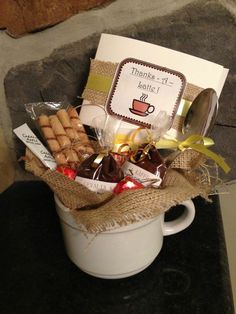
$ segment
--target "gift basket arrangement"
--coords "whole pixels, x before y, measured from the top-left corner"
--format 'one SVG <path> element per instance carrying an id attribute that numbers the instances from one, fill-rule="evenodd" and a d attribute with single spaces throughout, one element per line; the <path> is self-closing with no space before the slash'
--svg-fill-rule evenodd
<path id="1" fill-rule="evenodd" d="M 47 183 L 54 193 L 57 212 L 60 218 L 67 253 L 72 261 L 82 270 L 92 275 L 103 278 L 121 278 L 133 275 L 141 271 L 151 264 L 161 250 L 164 236 L 181 231 L 192 223 L 195 213 L 195 208 L 191 199 L 200 196 L 210 202 L 209 195 L 214 189 L 218 179 L 217 172 L 218 166 L 228 173 L 229 167 L 223 158 L 212 151 L 210 147 L 215 143 L 207 136 L 214 123 L 218 107 L 218 99 L 216 91 L 212 88 L 200 88 L 190 84 L 186 87 L 185 77 L 179 72 L 150 63 L 133 58 L 127 58 L 118 63 L 91 60 L 91 68 L 83 95 L 84 101 L 81 109 L 64 102 L 52 102 L 30 103 L 25 105 L 26 110 L 34 122 L 42 137 L 42 142 L 38 139 L 25 123 L 13 131 L 26 144 L 25 169 Z M 164 223 L 164 213 L 180 203 L 186 208 L 181 217 L 172 222 Z M 185 115 L 178 115 L 178 108 L 184 98 L 182 112 L 186 111 Z M 93 133 L 93 137 L 86 133 L 85 125 L 89 125 Z"/>

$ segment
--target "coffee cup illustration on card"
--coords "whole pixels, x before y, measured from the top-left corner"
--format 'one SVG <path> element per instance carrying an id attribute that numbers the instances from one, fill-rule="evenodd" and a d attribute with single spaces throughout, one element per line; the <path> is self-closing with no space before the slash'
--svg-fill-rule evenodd
<path id="1" fill-rule="evenodd" d="M 153 120 L 158 114 L 161 111 L 165 111 L 173 120 L 175 116 L 183 94 L 186 83 L 186 79 L 182 73 L 140 60 L 129 58 L 122 61 L 118 66 L 106 104 L 106 108 L 109 114 L 114 115 L 125 121 L 141 126 L 150 127 Z"/>
<path id="2" fill-rule="evenodd" d="M 129 108 L 130 112 L 134 114 L 139 116 L 144 117 L 154 112 L 155 111 L 155 107 L 146 101 L 146 98 L 149 96 L 146 94 L 142 93 L 142 97 L 141 95 L 140 99 L 133 99 L 132 106 L 132 108 Z"/>

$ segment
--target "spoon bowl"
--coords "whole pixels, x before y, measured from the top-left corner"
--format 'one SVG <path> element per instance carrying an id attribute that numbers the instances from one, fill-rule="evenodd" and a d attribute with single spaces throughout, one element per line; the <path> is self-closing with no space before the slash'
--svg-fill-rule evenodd
<path id="1" fill-rule="evenodd" d="M 182 132 L 185 138 L 189 136 L 194 134 L 198 134 L 204 136 L 210 133 L 215 123 L 218 111 L 218 98 L 215 90 L 211 88 L 207 88 L 200 92 L 196 98 L 193 101 L 187 113 L 186 117 L 184 121 Z"/>

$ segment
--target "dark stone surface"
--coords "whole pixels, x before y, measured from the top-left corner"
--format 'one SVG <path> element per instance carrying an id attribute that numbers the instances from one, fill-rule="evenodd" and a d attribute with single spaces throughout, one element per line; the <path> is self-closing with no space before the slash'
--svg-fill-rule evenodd
<path id="1" fill-rule="evenodd" d="M 43 182 L 17 182 L 0 196 L 0 225 L 1 235 L 0 239 L 1 255 L 0 264 L 1 274 L 0 297 L 0 313 L 7 314 L 47 314 L 51 313 L 112 314 L 233 314 L 234 312 L 221 216 L 217 197 L 213 199 L 213 203 L 209 204 L 199 198 L 194 201 L 197 210 L 195 220 L 189 228 L 175 235 L 165 237 L 164 244 L 161 252 L 154 262 L 144 271 L 137 275 L 125 279 L 111 280 L 105 280 L 92 277 L 79 270 L 66 256 L 58 218 L 55 211 L 52 192 Z"/>
<path id="2" fill-rule="evenodd" d="M 230 69 L 228 77 L 220 98 L 220 108 L 217 120 L 217 132 L 212 132 L 216 145 L 216 151 L 221 152 L 224 145 L 224 154 L 232 168 L 232 170 L 226 179 L 236 178 L 236 166 L 234 165 L 235 151 L 232 147 L 236 139 L 235 129 L 236 125 L 236 52 L 236 26 L 234 17 L 217 1 L 207 1 L 197 1 L 170 15 L 146 20 L 144 15 L 144 22 L 130 26 L 124 29 L 110 29 L 105 32 L 127 36 L 170 48 L 221 64 Z M 26 120 L 23 103 L 45 100 L 60 100 L 66 97 L 72 104 L 76 103 L 76 96 L 81 94 L 87 78 L 89 65 L 89 58 L 94 57 L 100 34 L 94 34 L 94 36 L 59 49 L 46 59 L 16 67 L 9 71 L 5 80 L 5 88 L 7 99 L 11 112 L 13 127 L 20 125 Z M 230 137 L 221 136 L 227 133 Z"/>
<path id="3" fill-rule="evenodd" d="M 220 178 L 224 180 L 227 180 L 228 178 L 235 179 L 236 177 L 236 151 L 235 147 L 236 135 L 236 128 L 234 127 L 229 127 L 216 124 L 213 129 L 211 133 L 211 137 L 215 139 L 217 151 L 213 146 L 212 150 L 216 151 L 227 161 L 231 168 L 231 170 L 229 174 L 225 174 L 220 168 L 219 170 Z"/>
<path id="4" fill-rule="evenodd" d="M 89 68 L 90 57 L 95 54 L 95 48 L 98 44 L 99 36 L 93 36 L 83 41 L 82 45 L 78 42 L 74 44 L 68 45 L 63 48 L 54 51 L 54 52 L 51 56 L 40 61 L 27 63 L 16 67 L 9 71 L 5 79 L 5 87 L 6 95 L 11 114 L 13 125 L 15 127 L 23 123 L 27 118 L 24 107 L 24 103 L 46 101 L 57 101 L 68 100 L 73 104 L 77 101 L 77 96 L 81 94 L 85 85 Z"/>

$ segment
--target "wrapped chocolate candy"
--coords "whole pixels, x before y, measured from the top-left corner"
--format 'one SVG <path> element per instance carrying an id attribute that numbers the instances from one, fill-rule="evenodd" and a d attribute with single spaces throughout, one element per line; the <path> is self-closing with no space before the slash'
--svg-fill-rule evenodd
<path id="1" fill-rule="evenodd" d="M 102 154 L 94 154 L 92 155 L 83 162 L 81 164 L 78 168 L 77 171 L 77 176 L 94 180 L 105 181 L 105 182 L 116 183 L 123 179 L 123 172 L 111 154 L 106 154 L 100 153 Z"/>
<path id="2" fill-rule="evenodd" d="M 132 175 L 136 178 L 140 180 L 144 186 L 159 187 L 163 180 L 167 169 L 165 164 L 159 152 L 155 146 L 155 144 L 163 134 L 167 131 L 170 126 L 170 120 L 168 115 L 164 111 L 160 111 L 153 121 L 152 124 L 151 129 L 146 131 L 149 134 L 148 143 L 143 144 L 139 147 L 137 151 L 132 154 L 129 160 L 122 167 L 125 175 Z"/>
<path id="3" fill-rule="evenodd" d="M 122 167 L 124 163 L 128 160 L 131 155 L 131 151 L 132 152 L 128 144 L 121 144 L 123 145 L 119 145 L 118 149 L 114 147 L 113 146 L 113 151 L 111 153 L 113 157 L 116 161 L 120 167 Z"/>
<path id="4" fill-rule="evenodd" d="M 95 132 L 96 132 L 100 146 L 102 147 L 102 151 L 98 154 L 96 153 L 92 155 L 82 162 L 77 169 L 77 173 L 76 180 L 87 187 L 91 190 L 97 192 L 112 191 L 118 182 L 123 179 L 124 175 L 119 165 L 113 157 L 110 151 L 111 151 L 113 144 L 115 131 L 114 127 L 115 123 L 113 125 L 106 120 L 109 118 L 103 117 L 99 117 L 94 123 Z"/>
<path id="5" fill-rule="evenodd" d="M 140 147 L 135 154 L 131 156 L 130 160 L 125 163 L 122 168 L 125 175 L 131 175 L 135 178 L 139 179 L 145 187 L 146 186 L 159 187 L 163 180 L 167 169 L 164 162 L 155 146 L 151 144 L 147 144 Z"/>

